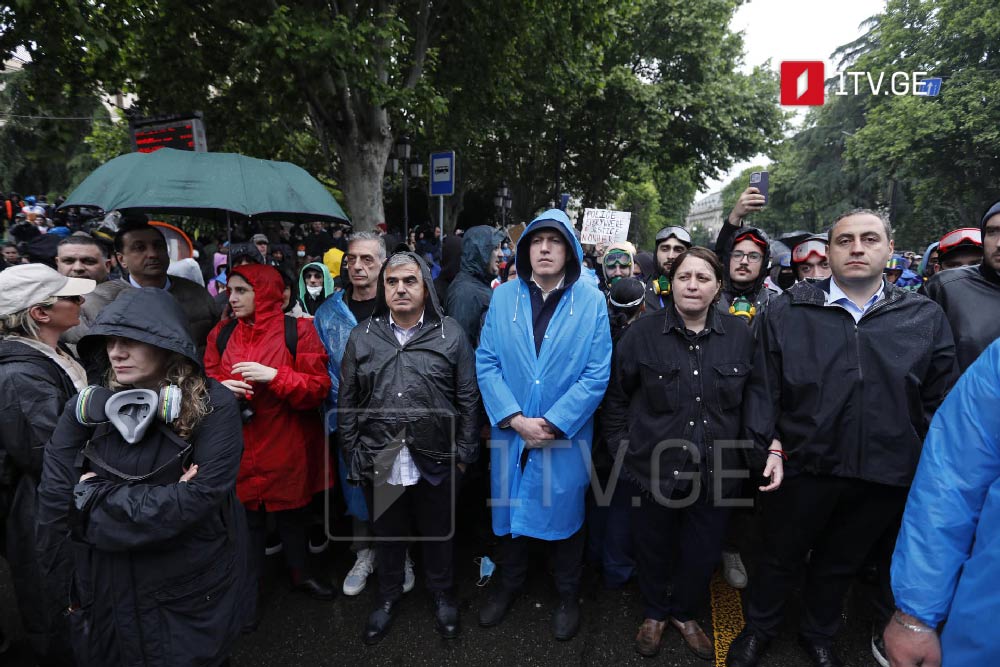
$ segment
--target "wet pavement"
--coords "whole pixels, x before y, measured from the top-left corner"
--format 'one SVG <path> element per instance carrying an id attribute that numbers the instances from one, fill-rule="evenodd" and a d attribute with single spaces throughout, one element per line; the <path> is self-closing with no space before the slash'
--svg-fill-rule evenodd
<path id="1" fill-rule="evenodd" d="M 479 570 L 473 559 L 483 551 L 468 543 L 458 545 L 456 578 L 463 628 L 459 638 L 446 642 L 435 633 L 429 595 L 423 589 L 418 560 L 416 588 L 405 597 L 390 633 L 378 646 L 365 647 L 360 638 L 368 614 L 375 604 L 375 574 L 364 592 L 354 598 L 341 595 L 332 602 L 315 601 L 291 590 L 277 557 L 271 557 L 263 597 L 263 614 L 258 631 L 242 637 L 233 656 L 233 666 L 367 665 L 658 665 L 702 667 L 713 664 L 690 654 L 677 632 L 668 627 L 659 657 L 643 658 L 634 651 L 633 641 L 643 616 L 638 588 L 632 582 L 622 590 L 606 590 L 594 569 L 586 568 L 582 590 L 582 621 L 580 634 L 569 642 L 557 642 L 551 636 L 551 612 L 558 600 L 545 569 L 545 555 L 540 551 L 531 561 L 539 565 L 527 582 L 525 595 L 518 599 L 501 625 L 487 630 L 477 626 L 477 612 L 485 590 L 476 586 Z M 858 581 L 848 603 L 844 628 L 836 647 L 846 664 L 854 666 L 876 665 L 870 651 L 871 606 L 867 603 L 868 586 Z M 8 569 L 0 562 L 0 620 L 15 644 L 0 660 L 2 667 L 32 666 L 19 625 Z M 761 665 L 776 667 L 809 665 L 796 643 L 794 620 L 798 617 L 797 592 L 790 600 L 785 631 L 774 644 Z M 344 542 L 335 544 L 325 554 L 314 557 L 315 568 L 340 581 L 354 561 Z M 717 580 L 714 604 L 720 629 L 737 627 L 741 619 L 733 618 L 735 592 Z M 711 635 L 710 610 L 706 609 L 700 621 Z"/>

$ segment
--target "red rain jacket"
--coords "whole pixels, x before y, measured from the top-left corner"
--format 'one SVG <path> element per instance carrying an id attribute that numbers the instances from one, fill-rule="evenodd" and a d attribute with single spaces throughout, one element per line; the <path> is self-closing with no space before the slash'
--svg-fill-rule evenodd
<path id="1" fill-rule="evenodd" d="M 209 334 L 205 357 L 205 368 L 208 375 L 220 381 L 243 378 L 231 371 L 235 363 L 250 360 L 277 369 L 277 376 L 269 383 L 256 383 L 250 404 L 255 416 L 243 425 L 244 449 L 237 481 L 237 497 L 251 510 L 259 509 L 262 503 L 269 510 L 283 510 L 299 508 L 309 503 L 313 495 L 333 485 L 332 471 L 329 467 L 320 407 L 332 384 L 327 369 L 327 354 L 310 319 L 297 320 L 298 341 L 294 360 L 286 345 L 282 307 L 284 283 L 277 269 L 262 265 L 245 265 L 231 272 L 242 277 L 254 288 L 255 311 L 252 323 L 239 319 L 220 360 L 216 340 L 225 321 L 218 323 Z"/>

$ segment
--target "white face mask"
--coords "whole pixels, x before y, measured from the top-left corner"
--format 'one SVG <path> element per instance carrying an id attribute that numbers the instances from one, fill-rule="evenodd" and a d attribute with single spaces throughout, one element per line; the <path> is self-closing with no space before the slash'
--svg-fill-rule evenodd
<path id="1" fill-rule="evenodd" d="M 309 295 L 315 298 L 321 294 L 323 290 L 323 286 L 322 285 L 318 286 L 306 286 L 306 289 Z"/>
<path id="2" fill-rule="evenodd" d="M 297 252 L 297 256 L 300 257 L 305 257 L 305 251 L 303 250 L 298 250 Z"/>

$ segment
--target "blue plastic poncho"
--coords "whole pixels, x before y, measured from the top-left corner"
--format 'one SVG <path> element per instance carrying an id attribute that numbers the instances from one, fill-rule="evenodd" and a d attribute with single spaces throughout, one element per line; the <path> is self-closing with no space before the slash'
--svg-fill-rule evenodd
<path id="1" fill-rule="evenodd" d="M 611 353 L 610 329 L 604 295 L 581 275 L 583 251 L 564 212 L 554 208 L 537 217 L 525 230 L 517 245 L 518 279 L 499 286 L 494 292 L 477 349 L 477 373 L 486 411 L 493 426 L 490 446 L 493 531 L 498 535 L 528 536 L 551 541 L 568 538 L 581 528 L 584 516 L 584 497 L 590 478 L 590 454 L 593 432 L 593 414 L 603 397 L 608 382 Z M 530 235 L 540 226 L 554 223 L 567 240 L 570 258 L 567 268 L 567 287 L 546 330 L 540 351 L 536 356 L 531 301 L 528 288 L 530 277 Z M 541 449 L 529 449 L 523 469 L 521 463 L 524 441 L 512 428 L 499 429 L 496 424 L 519 411 L 526 417 L 544 417 L 566 437 Z"/>

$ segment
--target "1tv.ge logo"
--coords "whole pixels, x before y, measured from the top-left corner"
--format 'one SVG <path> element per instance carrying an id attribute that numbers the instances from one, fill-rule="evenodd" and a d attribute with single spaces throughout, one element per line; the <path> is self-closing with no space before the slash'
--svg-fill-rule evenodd
<path id="1" fill-rule="evenodd" d="M 942 78 L 925 78 L 928 72 L 891 72 L 845 71 L 836 73 L 839 84 L 832 94 L 839 95 L 858 95 L 868 93 L 872 95 L 912 95 L 936 98 L 940 91 Z M 825 102 L 826 87 L 825 66 L 824 61 L 783 61 L 780 65 L 780 104 L 786 106 L 819 106 Z"/>

